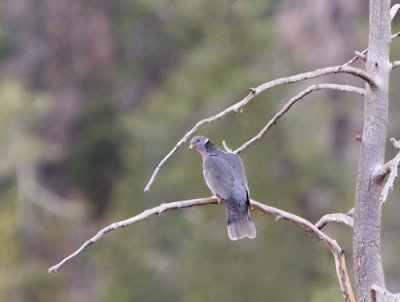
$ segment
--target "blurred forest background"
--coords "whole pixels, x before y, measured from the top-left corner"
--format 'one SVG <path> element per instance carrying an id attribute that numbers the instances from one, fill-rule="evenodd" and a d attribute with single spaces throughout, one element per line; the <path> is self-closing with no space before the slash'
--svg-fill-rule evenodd
<path id="1" fill-rule="evenodd" d="M 341 301 L 341 296 L 330 252 L 295 226 L 258 213 L 253 213 L 258 233 L 257 239 L 231 242 L 226 234 L 225 215 L 223 207 L 204 207 L 175 211 L 110 234 L 59 272 L 48 276 L 47 269 L 77 248 L 100 228 L 114 221 L 125 219 L 162 202 L 211 196 L 202 178 L 200 157 L 182 147 L 164 167 L 149 193 L 143 193 L 143 188 L 157 163 L 196 121 L 221 110 L 245 96 L 249 88 L 275 78 L 330 65 L 341 65 L 368 44 L 368 2 L 340 0 L 266 0 L 171 0 L 167 1 L 145 0 L 72 0 L 0 0 L 0 301 L 24 301 L 191 301 Z M 261 142 L 242 153 L 253 199 L 300 215 L 314 222 L 327 212 L 347 212 L 353 205 L 359 145 L 353 138 L 362 131 L 363 108 L 360 96 L 318 91 L 295 106 Z M 207 135 L 219 146 L 224 139 L 234 149 L 256 133 L 287 99 L 315 81 L 274 89 L 257 97 L 244 111 L 201 129 L 201 134 Z M 383 209 L 383 257 L 389 291 L 400 291 L 399 186 L 395 187 Z M 392 74 L 389 136 L 400 138 L 399 71 Z M 345 248 L 351 267 L 351 229 L 333 225 L 325 230 Z M 361 81 L 345 75 L 325 77 L 319 81 L 364 85 Z M 394 41 L 391 56 L 400 59 L 400 41 Z M 388 144 L 387 157 L 394 155 L 394 149 Z"/>

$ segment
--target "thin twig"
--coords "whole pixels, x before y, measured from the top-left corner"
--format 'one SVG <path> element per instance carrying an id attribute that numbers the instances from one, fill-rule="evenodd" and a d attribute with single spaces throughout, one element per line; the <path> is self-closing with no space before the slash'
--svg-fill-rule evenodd
<path id="1" fill-rule="evenodd" d="M 394 69 L 400 67 L 400 61 L 396 61 L 392 62 L 392 69 Z"/>
<path id="2" fill-rule="evenodd" d="M 337 274 L 342 293 L 345 301 L 355 302 L 354 296 L 347 273 L 344 255 L 343 251 L 337 243 L 307 220 L 291 213 L 251 200 L 251 207 L 264 213 L 269 214 L 281 219 L 289 221 L 297 225 L 308 233 L 312 235 L 316 240 L 321 241 L 330 249 L 334 257 Z M 94 236 L 85 242 L 80 248 L 57 264 L 48 269 L 49 273 L 56 272 L 67 263 L 76 257 L 90 246 L 100 240 L 107 233 L 136 223 L 144 220 L 151 216 L 158 215 L 168 211 L 191 207 L 218 204 L 217 198 L 202 198 L 165 203 L 151 209 L 146 210 L 140 214 L 122 221 L 114 223 L 102 229 Z"/>
<path id="3" fill-rule="evenodd" d="M 376 86 L 374 80 L 363 70 L 349 66 L 334 66 L 315 70 L 313 71 L 277 79 L 262 84 L 255 88 L 251 88 L 249 94 L 243 99 L 217 114 L 204 119 L 196 123 L 194 127 L 187 132 L 178 142 L 174 147 L 161 161 L 157 166 L 153 173 L 144 190 L 145 191 L 149 191 L 151 186 L 160 170 L 165 163 L 177 150 L 182 144 L 186 143 L 191 136 L 202 126 L 206 124 L 209 124 L 231 113 L 237 113 L 253 99 L 253 98 L 261 93 L 274 87 L 286 84 L 294 83 L 318 77 L 329 74 L 344 73 L 350 74 L 359 77 L 368 83 L 372 87 Z"/>
<path id="4" fill-rule="evenodd" d="M 368 47 L 361 52 L 355 51 L 356 55 L 344 64 L 345 65 L 350 65 L 354 63 L 357 59 L 361 59 L 365 62 L 367 57 Z M 397 13 L 400 8 L 400 4 L 396 4 L 391 8 L 390 13 L 391 20 L 393 20 Z M 391 40 L 400 36 L 400 32 L 397 33 L 392 35 L 391 36 Z"/>
<path id="5" fill-rule="evenodd" d="M 331 89 L 338 90 L 344 92 L 351 92 L 359 94 L 364 96 L 364 89 L 352 86 L 347 85 L 329 84 L 316 84 L 310 86 L 306 89 L 302 91 L 295 96 L 291 98 L 273 118 L 269 120 L 269 121 L 259 133 L 234 151 L 234 153 L 238 154 L 259 140 L 268 132 L 271 127 L 275 125 L 280 118 L 297 102 L 304 98 L 307 95 L 314 91 L 324 89 Z"/>
<path id="6" fill-rule="evenodd" d="M 367 56 L 364 54 L 357 51 L 355 51 L 356 56 L 360 57 L 359 58 L 365 62 L 367 61 Z"/>
<path id="7" fill-rule="evenodd" d="M 400 36 L 400 32 L 398 32 L 396 33 L 392 35 L 391 34 L 391 39 L 392 39 L 396 38 Z"/>
<path id="8" fill-rule="evenodd" d="M 321 229 L 325 227 L 328 223 L 332 223 L 332 222 L 346 225 L 353 228 L 354 220 L 353 216 L 348 213 L 344 214 L 345 213 L 330 213 L 332 214 L 327 214 L 321 217 L 320 220 L 314 225 L 319 229 Z"/>
<path id="9" fill-rule="evenodd" d="M 226 152 L 234 153 L 232 152 L 234 151 L 230 148 L 228 146 L 225 141 L 222 141 L 222 144 Z"/>
<path id="10" fill-rule="evenodd" d="M 380 202 L 383 203 L 385 202 L 388 196 L 389 192 L 393 190 L 393 185 L 396 178 L 397 180 L 398 173 L 398 169 L 400 161 L 400 141 L 398 141 L 393 138 L 390 139 L 390 140 L 397 151 L 397 153 L 393 159 L 388 162 L 379 170 L 377 174 L 376 179 L 379 180 L 384 179 L 388 174 L 388 176 L 385 182 L 380 195 Z"/>
<path id="11" fill-rule="evenodd" d="M 364 57 L 366 58 L 368 50 L 368 48 L 367 48 L 360 52 L 358 51 L 356 51 L 356 55 L 344 64 L 345 65 L 350 65 L 354 63 L 357 59 Z"/>
<path id="12" fill-rule="evenodd" d="M 358 51 L 356 51 L 356 55 L 344 64 L 342 65 L 352 65 L 357 59 L 361 58 L 367 58 L 367 56 L 368 48 L 367 48 L 360 52 Z M 391 35 L 391 40 L 392 40 L 400 36 L 400 32 L 394 33 L 396 34 Z"/>

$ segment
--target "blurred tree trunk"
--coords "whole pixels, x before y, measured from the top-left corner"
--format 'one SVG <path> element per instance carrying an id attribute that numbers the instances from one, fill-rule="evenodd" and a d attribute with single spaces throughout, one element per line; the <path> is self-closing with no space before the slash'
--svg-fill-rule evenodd
<path id="1" fill-rule="evenodd" d="M 390 29 L 390 0 L 370 0 L 369 23 L 370 28 L 369 39 L 369 47 L 367 63 L 367 70 L 377 83 L 376 87 L 366 87 L 364 110 L 364 124 L 360 158 L 358 172 L 355 203 L 355 215 L 353 235 L 353 259 L 356 289 L 359 301 L 371 301 L 371 286 L 375 284 L 384 288 L 384 277 L 380 252 L 381 206 L 379 198 L 382 187 L 382 183 L 373 178 L 376 171 L 384 162 L 384 158 L 388 118 L 388 90 L 391 65 L 389 61 Z"/>

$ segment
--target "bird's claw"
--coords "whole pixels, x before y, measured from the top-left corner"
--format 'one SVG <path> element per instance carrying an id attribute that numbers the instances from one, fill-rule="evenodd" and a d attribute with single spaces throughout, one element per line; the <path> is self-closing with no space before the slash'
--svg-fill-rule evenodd
<path id="1" fill-rule="evenodd" d="M 213 198 L 217 199 L 217 203 L 220 204 L 222 203 L 220 198 L 218 196 L 214 195 L 212 195 L 211 198 Z"/>

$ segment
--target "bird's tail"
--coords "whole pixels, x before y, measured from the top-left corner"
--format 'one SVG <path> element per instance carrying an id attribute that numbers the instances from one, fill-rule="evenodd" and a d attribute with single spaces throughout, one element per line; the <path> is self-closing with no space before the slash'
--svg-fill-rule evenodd
<path id="1" fill-rule="evenodd" d="M 236 240 L 241 239 L 246 237 L 251 239 L 256 237 L 256 230 L 255 225 L 251 218 L 249 208 L 244 212 L 234 212 L 227 208 L 226 207 L 227 221 L 227 227 L 228 235 L 231 240 Z"/>

